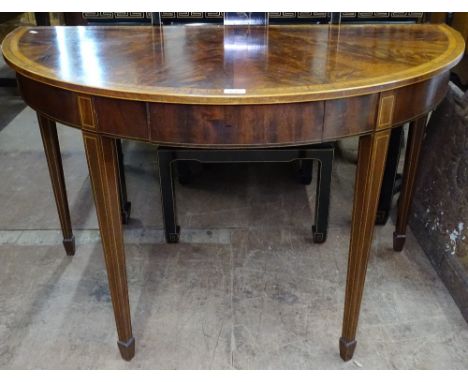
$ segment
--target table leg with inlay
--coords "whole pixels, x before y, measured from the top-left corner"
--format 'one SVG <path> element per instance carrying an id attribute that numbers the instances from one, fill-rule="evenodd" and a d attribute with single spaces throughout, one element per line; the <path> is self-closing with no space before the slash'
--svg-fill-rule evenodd
<path id="1" fill-rule="evenodd" d="M 339 342 L 341 358 L 346 361 L 352 358 L 356 345 L 356 334 L 360 308 L 373 233 L 381 185 L 384 173 L 386 157 L 390 135 L 390 130 L 385 130 L 360 137 L 359 142 L 358 162 L 356 173 L 352 220 L 351 235 L 349 253 L 342 335 Z"/>
<path id="2" fill-rule="evenodd" d="M 405 158 L 402 187 L 398 204 L 397 220 L 394 234 L 393 235 L 393 249 L 396 251 L 402 251 L 406 238 L 406 230 L 408 222 L 412 199 L 415 179 L 417 171 L 422 143 L 427 119 L 427 115 L 424 116 L 412 122 L 409 127 L 407 148 Z"/>
<path id="3" fill-rule="evenodd" d="M 131 360 L 135 352 L 135 342 L 132 332 L 129 302 L 124 248 L 119 196 L 119 176 L 117 162 L 117 154 L 116 139 L 88 132 L 83 132 L 83 139 L 96 208 L 106 266 L 110 291 L 118 335 L 118 346 L 122 357 L 126 360 Z"/>
<path id="4" fill-rule="evenodd" d="M 63 238 L 63 244 L 66 251 L 67 255 L 74 255 L 75 251 L 75 239 L 72 230 L 68 201 L 62 163 L 60 148 L 55 121 L 48 118 L 38 112 L 37 116 L 45 153 L 49 170 L 50 177 L 59 217 Z"/>

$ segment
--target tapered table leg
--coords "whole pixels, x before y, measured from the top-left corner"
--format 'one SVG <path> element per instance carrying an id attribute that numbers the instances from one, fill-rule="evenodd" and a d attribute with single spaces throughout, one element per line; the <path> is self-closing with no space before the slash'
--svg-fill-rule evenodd
<path id="1" fill-rule="evenodd" d="M 123 242 L 122 227 L 119 204 L 119 177 L 117 165 L 117 155 L 116 140 L 87 132 L 83 132 L 84 144 L 95 202 L 107 272 L 110 291 L 119 340 L 118 344 L 121 355 L 126 360 L 131 360 L 135 352 L 135 342 L 132 332 L 128 294 L 124 247 Z"/>
<path id="2" fill-rule="evenodd" d="M 55 122 L 40 114 L 37 114 L 43 144 L 49 170 L 50 177 L 57 207 L 60 222 L 63 236 L 63 242 L 67 255 L 74 255 L 75 251 L 75 240 L 73 235 L 69 209 L 61 157 L 60 149 Z"/>
<path id="3" fill-rule="evenodd" d="M 397 220 L 394 234 L 393 235 L 393 249 L 396 251 L 402 251 L 406 238 L 406 231 L 410 210 L 413 193 L 414 183 L 423 139 L 427 116 L 424 116 L 412 122 L 409 126 L 407 148 L 405 158 L 402 187 L 398 204 L 398 209 Z"/>
<path id="4" fill-rule="evenodd" d="M 390 130 L 383 130 L 370 135 L 362 136 L 359 141 L 358 165 L 356 175 L 350 244 L 345 299 L 342 335 L 339 342 L 341 358 L 346 361 L 352 358 L 356 344 L 355 339 L 368 261 L 372 239 L 380 190 L 383 176 L 388 145 L 390 134 Z"/>

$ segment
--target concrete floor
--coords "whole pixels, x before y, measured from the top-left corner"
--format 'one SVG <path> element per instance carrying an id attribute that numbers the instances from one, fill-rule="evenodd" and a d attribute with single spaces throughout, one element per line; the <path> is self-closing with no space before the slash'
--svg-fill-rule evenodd
<path id="1" fill-rule="evenodd" d="M 396 253 L 391 250 L 393 223 L 377 227 L 368 272 L 354 359 L 346 364 L 339 358 L 338 347 L 341 326 L 355 166 L 338 158 L 334 169 L 328 241 L 320 246 L 312 242 L 310 229 L 313 213 L 314 187 L 298 184 L 289 165 L 243 165 L 213 166 L 197 175 L 192 185 L 176 187 L 179 216 L 182 232 L 181 244 L 171 245 L 164 244 L 158 180 L 154 165 L 155 155 L 153 147 L 131 142 L 124 143 L 129 198 L 133 205 L 131 223 L 125 228 L 130 300 L 137 352 L 131 363 L 121 360 L 116 344 L 116 333 L 82 143 L 79 131 L 60 127 L 59 131 L 77 248 L 75 257 L 66 257 L 61 244 L 59 225 L 34 112 L 27 107 L 0 134 L 0 368 L 59 368 L 244 369 L 468 369 L 468 326 L 410 232 L 404 252 Z"/>

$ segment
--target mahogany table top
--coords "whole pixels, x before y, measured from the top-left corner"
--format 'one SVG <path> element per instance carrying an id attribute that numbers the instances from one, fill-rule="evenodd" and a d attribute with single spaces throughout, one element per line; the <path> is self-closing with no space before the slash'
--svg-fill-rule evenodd
<path id="1" fill-rule="evenodd" d="M 92 95 L 155 102 L 195 104 L 268 104 L 326 100 L 380 92 L 401 87 L 433 77 L 455 65 L 464 53 L 464 42 L 460 34 L 446 25 L 423 24 L 395 25 L 302 25 L 257 27 L 209 25 L 199 26 L 127 27 L 117 26 L 75 27 L 20 27 L 7 36 L 2 45 L 5 60 L 21 75 L 57 87 Z"/>

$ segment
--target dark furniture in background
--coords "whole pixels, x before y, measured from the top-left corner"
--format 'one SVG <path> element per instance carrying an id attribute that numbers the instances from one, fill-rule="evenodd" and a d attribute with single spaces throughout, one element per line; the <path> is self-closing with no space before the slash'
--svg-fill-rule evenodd
<path id="1" fill-rule="evenodd" d="M 74 13 L 68 12 L 64 14 L 64 18 L 67 25 L 81 25 L 97 23 L 112 23 L 116 22 L 123 23 L 161 23 L 164 25 L 175 24 L 198 23 L 223 23 L 224 16 L 224 12 L 162 12 L 158 13 L 148 12 L 92 12 Z M 410 23 L 426 21 L 429 15 L 422 12 L 344 12 L 339 15 L 342 22 L 370 23 L 380 22 L 393 23 Z M 305 24 L 328 24 L 336 14 L 328 12 L 268 12 L 268 23 Z"/>
<path id="2" fill-rule="evenodd" d="M 6 66 L 1 68 L 0 75 L 0 87 L 5 87 L 9 88 L 18 86 L 16 80 L 13 75 L 15 73 L 8 67 Z M 0 14 L 0 23 L 5 23 L 10 22 L 22 14 L 19 12 L 4 12 Z M 1 44 L 1 38 L 0 41 Z"/>
<path id="3" fill-rule="evenodd" d="M 160 180 L 163 215 L 166 241 L 171 244 L 179 241 L 180 227 L 177 223 L 177 214 L 174 191 L 175 190 L 173 164 L 176 164 L 179 183 L 185 184 L 192 180 L 190 162 L 196 161 L 201 163 L 266 162 L 299 162 L 299 180 L 304 184 L 310 184 L 312 180 L 312 160 L 317 161 L 317 178 L 315 212 L 312 233 L 314 242 L 323 243 L 327 236 L 331 178 L 334 150 L 334 144 L 322 146 L 309 145 L 291 149 L 287 151 L 271 148 L 263 152 L 257 151 L 255 155 L 249 150 L 243 150 L 239 148 L 235 150 L 217 151 L 198 149 L 185 150 L 176 147 L 162 146 L 158 148 L 158 169 Z M 65 14 L 65 23 L 72 25 L 93 24 L 142 24 L 153 25 L 197 23 L 212 23 L 228 25 L 266 25 L 271 21 L 278 21 L 284 23 L 291 23 L 291 16 L 283 13 L 271 14 L 264 12 L 207 12 L 203 13 L 191 12 L 185 13 L 181 12 L 177 13 L 164 12 L 158 13 L 129 12 L 125 13 L 99 13 Z M 130 213 L 131 204 L 127 199 L 125 188 L 125 182 L 122 146 L 119 140 L 118 148 L 119 166 L 122 183 L 120 187 L 122 222 L 127 223 Z M 257 49 L 268 43 L 264 34 L 230 35 L 230 43 L 234 46 L 239 39 Z M 327 13 L 318 13 L 314 15 L 309 13 L 305 13 L 294 20 L 304 23 L 310 23 L 329 22 Z"/>
<path id="4" fill-rule="evenodd" d="M 288 162 L 299 161 L 310 164 L 313 160 L 318 162 L 314 223 L 312 227 L 313 239 L 315 243 L 323 243 L 326 239 L 328 224 L 328 214 L 329 208 L 332 167 L 334 152 L 334 144 L 321 144 L 279 149 L 251 149 L 247 150 L 231 149 L 220 150 L 196 149 L 184 149 L 161 146 L 157 150 L 163 212 L 166 240 L 171 243 L 178 242 L 179 238 L 180 228 L 177 224 L 176 207 L 174 189 L 173 162 L 195 161 L 203 163 L 239 163 Z M 310 167 L 305 171 L 312 171 Z"/>

